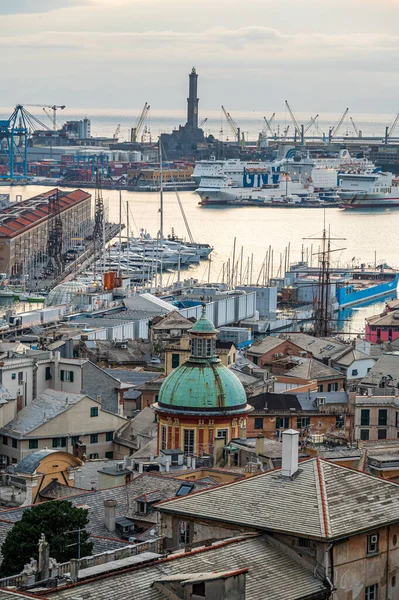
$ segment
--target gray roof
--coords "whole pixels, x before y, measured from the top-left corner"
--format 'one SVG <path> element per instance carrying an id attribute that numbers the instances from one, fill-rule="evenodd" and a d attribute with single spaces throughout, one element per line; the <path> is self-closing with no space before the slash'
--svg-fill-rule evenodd
<path id="1" fill-rule="evenodd" d="M 311 571 L 306 569 L 287 553 L 277 547 L 264 536 L 236 538 L 223 542 L 216 542 L 211 546 L 182 555 L 176 554 L 151 565 L 144 565 L 139 569 L 122 572 L 102 579 L 92 580 L 76 585 L 46 593 L 46 597 L 52 600 L 63 600 L 81 597 L 87 600 L 126 600 L 164 600 L 165 596 L 152 585 L 156 581 L 175 575 L 190 574 L 202 574 L 211 571 L 217 572 L 238 570 L 248 568 L 246 583 L 246 600 L 296 600 L 308 598 L 318 593 L 322 593 L 326 588 L 322 581 L 316 579 Z"/>
<path id="2" fill-rule="evenodd" d="M 142 385 L 148 381 L 152 381 L 160 376 L 159 372 L 144 371 L 131 369 L 119 369 L 107 368 L 103 370 L 110 375 L 124 383 L 132 384 L 134 386 Z"/>
<path id="3" fill-rule="evenodd" d="M 248 349 L 247 354 L 252 355 L 260 356 L 281 345 L 286 341 L 277 337 L 269 336 L 257 342 L 256 342 Z"/>
<path id="4" fill-rule="evenodd" d="M 291 356 L 289 359 L 280 360 L 281 364 L 289 360 L 298 364 L 283 373 L 285 376 L 297 377 L 307 379 L 314 379 L 319 380 L 324 379 L 341 378 L 343 377 L 342 373 L 322 363 L 314 358 L 308 358 Z M 280 363 L 276 362 L 277 366 Z"/>
<path id="5" fill-rule="evenodd" d="M 374 358 L 352 347 L 346 350 L 346 351 L 338 353 L 331 357 L 334 364 L 337 364 L 344 367 L 349 367 L 352 363 L 356 361 L 367 360 L 375 360 Z"/>
<path id="6" fill-rule="evenodd" d="M 160 510 L 178 515 L 182 515 L 251 527 L 260 530 L 283 532 L 289 534 L 324 540 L 343 537 L 382 526 L 390 522 L 399 522 L 399 487 L 395 484 L 341 466 L 318 458 L 313 458 L 300 463 L 298 472 L 292 479 L 282 478 L 279 470 L 273 471 L 192 495 L 185 498 L 170 500 L 159 505 Z"/>
<path id="7" fill-rule="evenodd" d="M 33 453 L 25 457 L 16 467 L 16 472 L 19 473 L 33 474 L 36 470 L 42 460 L 47 456 L 58 451 L 56 450 L 48 449 L 44 449 Z"/>
<path id="8" fill-rule="evenodd" d="M 57 417 L 85 398 L 87 394 L 77 394 L 49 389 L 46 389 L 34 400 L 20 411 L 15 418 L 0 430 L 4 432 L 13 435 L 21 436 L 28 435 L 40 426 Z"/>
<path id="9" fill-rule="evenodd" d="M 330 338 L 319 338 L 303 333 L 296 333 L 294 334 L 280 334 L 280 338 L 288 339 L 296 345 L 310 353 L 316 358 L 320 358 L 329 357 L 335 354 L 339 351 L 345 349 L 346 345 L 336 339 Z"/>
<path id="10" fill-rule="evenodd" d="M 125 439 L 129 441 L 132 440 L 132 436 L 136 437 L 138 435 L 151 438 L 155 437 L 157 428 L 156 416 L 154 410 L 150 407 L 145 407 L 140 413 L 126 424 L 125 424 L 116 432 L 115 437 Z M 154 433 L 155 431 L 155 435 L 151 435 Z"/>
<path id="11" fill-rule="evenodd" d="M 107 459 L 101 460 L 86 460 L 75 472 L 75 486 L 81 489 L 92 490 L 97 489 L 98 483 L 98 471 L 106 467 L 114 467 L 119 461 L 115 461 Z"/>
<path id="12" fill-rule="evenodd" d="M 316 392 L 296 393 L 296 396 L 301 406 L 301 409 L 308 411 L 317 410 L 315 399 L 321 397 L 325 398 L 325 404 L 348 404 L 348 396 L 347 392 L 343 391 L 341 392 Z"/>
<path id="13" fill-rule="evenodd" d="M 160 490 L 162 499 L 174 497 L 178 489 L 184 481 L 182 480 L 157 474 L 144 473 L 134 478 L 129 484 L 97 491 L 89 491 L 79 494 L 68 499 L 74 506 L 88 508 L 89 524 L 88 529 L 92 534 L 107 537 L 117 537 L 117 534 L 110 534 L 104 525 L 104 500 L 113 499 L 117 501 L 116 510 L 116 518 L 129 516 L 133 517 L 135 506 L 134 499 L 142 494 Z M 6 509 L 0 512 L 0 525 L 3 521 L 10 522 L 16 522 L 21 519 L 24 509 L 29 511 L 30 507 L 21 507 L 14 509 Z M 205 489 L 210 486 L 195 482 L 195 489 Z M 0 548 L 4 540 L 0 526 Z M 146 521 L 151 519 L 151 515 L 146 515 Z"/>
<path id="14" fill-rule="evenodd" d="M 396 388 L 399 381 L 399 354 L 395 353 L 390 354 L 384 354 L 380 357 L 366 376 L 362 379 L 362 383 L 366 384 L 379 386 L 382 378 L 384 377 L 388 377 L 390 381 L 385 384 Z"/>

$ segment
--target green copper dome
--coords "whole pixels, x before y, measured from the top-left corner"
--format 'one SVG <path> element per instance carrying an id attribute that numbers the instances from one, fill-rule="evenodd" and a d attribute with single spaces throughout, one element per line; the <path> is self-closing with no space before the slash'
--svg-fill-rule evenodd
<path id="1" fill-rule="evenodd" d="M 204 359 L 196 359 L 192 358 L 170 373 L 161 386 L 158 401 L 159 410 L 191 412 L 208 412 L 212 413 L 223 412 L 248 412 L 247 400 L 244 388 L 238 378 L 216 358 Z"/>
<path id="2" fill-rule="evenodd" d="M 206 304 L 202 302 L 202 313 L 200 318 L 196 322 L 193 326 L 190 331 L 192 333 L 218 333 L 213 324 L 206 316 Z"/>
<path id="3" fill-rule="evenodd" d="M 184 413 L 217 414 L 229 412 L 234 414 L 247 413 L 251 410 L 247 403 L 245 390 L 237 377 L 220 360 L 216 354 L 216 337 L 217 331 L 211 321 L 206 318 L 206 304 L 202 303 L 202 315 L 190 330 L 191 346 L 191 354 L 190 359 L 170 373 L 161 386 L 157 404 L 155 406 L 156 410 L 173 413 Z"/>

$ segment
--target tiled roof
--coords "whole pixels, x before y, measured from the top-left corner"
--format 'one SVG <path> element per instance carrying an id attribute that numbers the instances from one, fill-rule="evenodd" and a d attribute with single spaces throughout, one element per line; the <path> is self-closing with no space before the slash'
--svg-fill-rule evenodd
<path id="1" fill-rule="evenodd" d="M 363 378 L 362 383 L 366 384 L 379 386 L 383 377 L 388 378 L 385 383 L 385 387 L 396 387 L 399 382 L 399 354 L 395 353 L 390 354 L 383 354 L 377 361 L 365 377 Z"/>
<path id="2" fill-rule="evenodd" d="M 345 350 L 345 344 L 332 338 L 319 338 L 303 333 L 297 333 L 293 334 L 280 334 L 280 338 L 289 339 L 290 341 L 304 350 L 310 353 L 316 358 L 322 358 L 331 356 L 341 350 Z"/>
<path id="3" fill-rule="evenodd" d="M 46 389 L 34 400 L 20 411 L 15 418 L 1 429 L 3 433 L 20 436 L 28 435 L 40 426 L 65 412 L 87 396 L 84 394 L 77 394 L 50 389 Z"/>
<path id="4" fill-rule="evenodd" d="M 11 238 L 16 236 L 33 226 L 48 218 L 49 209 L 48 206 L 48 198 L 57 192 L 57 189 L 53 189 L 32 198 L 16 203 L 12 203 L 6 208 L 2 210 L 2 215 L 11 219 L 0 224 L 0 233 L 5 237 Z M 72 192 L 58 191 L 60 207 L 61 212 L 82 201 L 92 196 L 83 190 L 76 190 Z"/>
<path id="5" fill-rule="evenodd" d="M 39 491 L 39 496 L 48 500 L 57 499 L 64 499 L 78 495 L 87 490 L 80 489 L 70 486 L 61 484 L 57 480 L 53 480 L 45 487 Z"/>
<path id="6" fill-rule="evenodd" d="M 210 571 L 217 572 L 240 570 L 244 568 L 248 569 L 246 583 L 246 600 L 298 600 L 312 597 L 317 594 L 324 598 L 323 591 L 327 592 L 325 584 L 316 578 L 310 570 L 306 569 L 287 553 L 281 550 L 264 536 L 250 536 L 217 543 L 210 547 L 194 550 L 189 553 L 174 555 L 153 564 L 106 577 L 46 593 L 46 597 L 52 600 L 70 600 L 81 597 L 87 600 L 126 600 L 164 600 L 165 596 L 153 586 L 154 582 L 172 576 L 202 574 Z"/>
<path id="7" fill-rule="evenodd" d="M 248 349 L 247 354 L 250 355 L 262 356 L 262 355 L 279 346 L 284 344 L 285 340 L 280 339 L 276 337 L 269 336 L 260 341 L 255 343 Z"/>
<path id="8" fill-rule="evenodd" d="M 340 538 L 383 526 L 390 522 L 399 522 L 399 486 L 318 458 L 300 462 L 298 471 L 292 479 L 281 477 L 280 469 L 185 497 L 160 503 L 157 507 L 162 511 L 195 518 L 203 518 L 221 522 L 250 527 L 257 530 L 278 531 L 289 534 L 318 539 Z"/>
<path id="9" fill-rule="evenodd" d="M 297 364 L 293 367 L 282 374 L 292 377 L 297 377 L 305 379 L 313 379 L 320 380 L 324 379 L 341 378 L 343 377 L 342 373 L 322 363 L 314 358 L 290 357 L 289 360 Z M 284 361 L 280 361 L 274 364 L 278 366 L 280 362 L 284 365 Z"/>
<path id="10" fill-rule="evenodd" d="M 89 529 L 93 535 L 106 536 L 110 535 L 104 524 L 104 500 L 113 499 L 117 501 L 116 510 L 116 519 L 128 516 L 132 517 L 135 510 L 134 499 L 139 495 L 157 490 L 161 491 L 161 499 L 173 498 L 182 484 L 182 480 L 155 474 L 144 473 L 134 478 L 129 484 L 101 490 L 84 492 L 67 499 L 76 507 L 83 506 L 88 507 Z M 1 525 L 3 521 L 10 522 L 18 522 L 22 517 L 23 511 L 32 508 L 28 506 L 0 511 L 0 548 L 7 532 L 3 533 Z M 210 486 L 195 482 L 195 489 L 205 489 Z M 151 515 L 146 515 L 146 520 L 151 520 Z"/>

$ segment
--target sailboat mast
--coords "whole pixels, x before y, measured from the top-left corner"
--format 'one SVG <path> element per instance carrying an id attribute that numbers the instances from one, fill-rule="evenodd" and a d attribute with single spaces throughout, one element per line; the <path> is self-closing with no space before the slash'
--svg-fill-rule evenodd
<path id="1" fill-rule="evenodd" d="M 119 191 L 119 243 L 118 264 L 118 275 L 120 278 L 121 272 L 121 248 L 122 238 L 121 231 L 122 211 L 122 199 L 121 188 Z M 128 254 L 129 252 L 129 246 L 128 248 Z"/>
<path id="2" fill-rule="evenodd" d="M 160 274 L 159 276 L 160 288 L 162 292 L 163 281 L 162 283 L 162 275 L 163 267 L 162 263 L 163 249 L 163 172 L 162 145 L 161 138 L 159 138 L 159 150 L 160 172 L 160 224 L 159 237 L 161 249 L 160 256 Z"/>

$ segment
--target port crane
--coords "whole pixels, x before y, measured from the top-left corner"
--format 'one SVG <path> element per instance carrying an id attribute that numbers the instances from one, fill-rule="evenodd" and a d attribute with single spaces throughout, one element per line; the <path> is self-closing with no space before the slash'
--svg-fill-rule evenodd
<path id="1" fill-rule="evenodd" d="M 46 115 L 51 119 L 53 126 L 53 131 L 57 131 L 57 110 L 63 110 L 65 109 L 65 105 L 56 105 L 36 104 L 27 104 L 23 106 L 37 107 L 42 108 Z M 49 113 L 47 109 L 51 109 L 52 113 L 52 114 Z"/>
<path id="2" fill-rule="evenodd" d="M 271 137 L 275 137 L 273 132 L 272 129 L 272 124 L 274 120 L 275 116 L 275 113 L 273 113 L 269 121 L 265 116 L 263 118 L 265 122 L 265 125 L 262 132 L 262 135 L 265 136 L 267 135 L 267 131 L 269 132 Z"/>
<path id="3" fill-rule="evenodd" d="M 245 141 L 244 134 L 241 139 L 241 135 L 240 128 L 235 121 L 231 116 L 229 112 L 228 113 L 222 104 L 222 110 L 230 128 L 236 139 L 238 144 L 243 148 L 245 147 Z"/>
<path id="4" fill-rule="evenodd" d="M 390 127 L 386 127 L 385 132 L 385 144 L 387 144 L 389 139 L 390 139 L 395 128 L 398 122 L 399 118 L 399 111 Z"/>
<path id="5" fill-rule="evenodd" d="M 349 108 L 346 108 L 340 119 L 336 125 L 329 130 L 329 142 L 331 143 L 333 139 L 333 138 L 337 136 L 340 129 L 344 120 L 348 114 Z"/>
<path id="6" fill-rule="evenodd" d="M 308 133 L 306 132 L 315 124 L 317 119 L 319 116 L 319 114 L 318 113 L 315 117 L 311 117 L 310 121 L 304 127 L 304 133 Z"/>
<path id="7" fill-rule="evenodd" d="M 120 132 L 121 124 L 118 124 L 114 133 L 113 136 L 114 139 L 118 139 L 119 134 Z"/>
<path id="8" fill-rule="evenodd" d="M 131 142 L 136 142 L 138 141 L 141 130 L 142 130 L 145 119 L 147 116 L 150 109 L 150 106 L 146 101 L 145 104 L 137 122 L 136 126 L 131 129 Z"/>
<path id="9" fill-rule="evenodd" d="M 360 137 L 360 134 L 358 129 L 352 117 L 350 117 L 350 120 L 354 129 L 355 133 L 357 137 Z"/>
<path id="10" fill-rule="evenodd" d="M 199 124 L 198 127 L 201 128 L 208 120 L 208 118 L 204 118 Z"/>
<path id="11" fill-rule="evenodd" d="M 293 123 L 295 131 L 301 139 L 303 144 L 304 141 L 303 136 L 303 128 L 300 127 L 292 110 L 287 100 L 285 100 L 285 104 L 288 111 L 291 117 L 291 119 Z"/>

